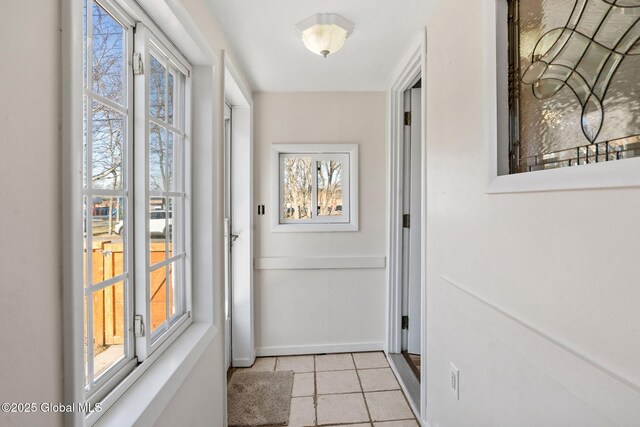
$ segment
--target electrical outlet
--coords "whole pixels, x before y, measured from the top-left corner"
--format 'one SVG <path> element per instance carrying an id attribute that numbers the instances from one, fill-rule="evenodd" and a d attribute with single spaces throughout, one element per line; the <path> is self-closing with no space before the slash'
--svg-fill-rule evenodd
<path id="1" fill-rule="evenodd" d="M 459 371 L 457 367 L 451 362 L 450 363 L 450 371 L 449 375 L 450 381 L 450 389 L 452 393 L 456 398 L 458 401 L 459 399 Z"/>

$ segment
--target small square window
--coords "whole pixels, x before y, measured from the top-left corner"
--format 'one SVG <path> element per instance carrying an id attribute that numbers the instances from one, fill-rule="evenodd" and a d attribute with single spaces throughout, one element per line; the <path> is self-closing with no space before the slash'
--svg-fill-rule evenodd
<path id="1" fill-rule="evenodd" d="M 273 146 L 274 205 L 278 207 L 278 213 L 274 215 L 274 231 L 357 231 L 357 162 L 358 150 L 355 144 L 315 144 L 311 145 L 291 144 L 278 144 Z"/>

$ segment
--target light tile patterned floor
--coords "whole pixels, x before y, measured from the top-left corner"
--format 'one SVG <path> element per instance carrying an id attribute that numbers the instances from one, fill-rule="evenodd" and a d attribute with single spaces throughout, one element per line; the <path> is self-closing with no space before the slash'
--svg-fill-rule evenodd
<path id="1" fill-rule="evenodd" d="M 378 427 L 418 427 L 418 424 L 400 387 L 382 352 L 370 352 L 321 355 L 270 357 L 258 358 L 255 363 L 249 370 L 294 370 L 294 381 L 288 427 L 349 425 L 349 427 L 371 426 Z"/>

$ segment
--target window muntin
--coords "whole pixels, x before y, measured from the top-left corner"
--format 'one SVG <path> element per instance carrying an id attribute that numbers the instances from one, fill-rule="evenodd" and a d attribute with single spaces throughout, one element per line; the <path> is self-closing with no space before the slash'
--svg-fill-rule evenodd
<path id="1" fill-rule="evenodd" d="M 280 153 L 280 224 L 300 223 L 317 224 L 350 224 L 350 158 L 350 153 Z"/>
<path id="2" fill-rule="evenodd" d="M 132 280 L 131 269 L 132 242 L 125 232 L 129 219 L 130 198 L 128 169 L 132 142 L 131 129 L 132 123 L 130 87 L 130 76 L 127 65 L 132 46 L 132 27 L 117 18 L 117 11 L 91 0 L 86 0 L 84 8 L 84 95 L 83 172 L 84 298 L 85 387 L 88 395 L 93 395 L 110 377 L 123 370 L 134 357 L 132 336 L 127 326 L 132 318 Z"/>
<path id="3" fill-rule="evenodd" d="M 140 362 L 144 360 L 164 342 L 175 338 L 173 331 L 182 330 L 190 321 L 188 246 L 188 200 L 189 183 L 185 174 L 189 157 L 187 132 L 189 73 L 185 60 L 169 53 L 143 24 L 138 23 L 134 34 L 134 23 L 113 0 L 84 0 L 83 82 L 84 88 L 82 172 L 83 190 L 83 213 L 84 363 L 86 400 L 94 402 L 99 401 Z M 143 55 L 144 73 L 134 78 L 131 63 L 134 48 Z M 142 315 L 143 335 L 134 338 L 134 318 Z M 151 56 L 159 64 L 154 73 L 148 63 Z M 152 95 L 150 83 L 153 79 L 158 89 Z M 134 90 L 147 95 L 134 100 Z M 155 103 L 153 116 L 147 106 Z M 134 178 L 133 163 L 138 171 Z"/>
<path id="4" fill-rule="evenodd" d="M 602 162 L 640 156 L 640 102 L 632 94 L 640 91 L 640 79 L 636 70 L 640 65 L 639 51 L 640 29 L 635 25 L 640 16 L 640 6 L 624 6 L 604 3 L 600 0 L 549 2 L 538 0 L 508 0 L 509 114 L 510 122 L 509 173 L 517 173 Z"/>

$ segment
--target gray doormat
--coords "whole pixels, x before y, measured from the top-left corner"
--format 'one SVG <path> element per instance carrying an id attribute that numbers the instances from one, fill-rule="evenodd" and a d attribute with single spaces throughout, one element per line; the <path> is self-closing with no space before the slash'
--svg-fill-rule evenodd
<path id="1" fill-rule="evenodd" d="M 244 427 L 284 425 L 288 423 L 293 383 L 293 371 L 277 371 L 265 372 L 237 371 L 233 375 L 228 386 L 228 427 Z"/>

